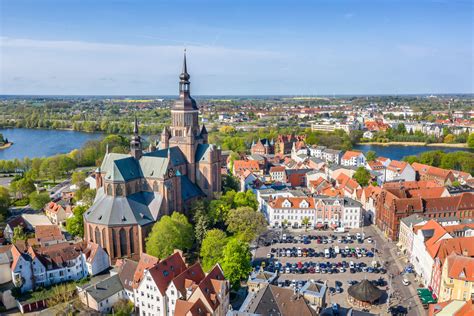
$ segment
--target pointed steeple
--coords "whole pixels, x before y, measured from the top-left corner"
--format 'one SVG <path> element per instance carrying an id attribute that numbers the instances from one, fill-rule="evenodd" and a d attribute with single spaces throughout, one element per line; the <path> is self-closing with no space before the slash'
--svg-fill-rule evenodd
<path id="1" fill-rule="evenodd" d="M 135 115 L 134 125 L 134 129 L 133 131 L 134 135 L 138 135 L 139 131 L 139 126 L 137 116 Z"/>
<path id="2" fill-rule="evenodd" d="M 139 131 L 138 126 L 139 126 L 137 117 L 135 116 L 134 124 L 133 135 L 131 139 L 130 146 L 132 156 L 136 159 L 140 159 L 142 155 L 142 149 L 141 138 L 139 135 Z"/>
<path id="3" fill-rule="evenodd" d="M 184 52 L 183 63 L 182 72 L 180 76 L 181 81 L 184 81 L 189 83 L 190 76 L 187 71 L 186 51 L 186 49 L 185 48 Z"/>
<path id="4" fill-rule="evenodd" d="M 208 134 L 207 130 L 204 124 L 203 123 L 200 134 L 202 134 L 200 135 Z"/>

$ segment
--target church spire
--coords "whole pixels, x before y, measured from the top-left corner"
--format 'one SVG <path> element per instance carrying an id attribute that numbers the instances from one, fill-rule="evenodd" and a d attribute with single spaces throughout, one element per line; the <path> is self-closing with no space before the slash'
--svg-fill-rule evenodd
<path id="1" fill-rule="evenodd" d="M 189 83 L 190 76 L 187 71 L 186 51 L 186 49 L 185 48 L 184 52 L 183 63 L 182 72 L 180 76 L 180 78 L 181 82 L 190 84 Z"/>
<path id="2" fill-rule="evenodd" d="M 133 131 L 134 135 L 138 135 L 139 131 L 139 126 L 137 116 L 135 115 L 134 125 L 134 129 Z"/>
<path id="3" fill-rule="evenodd" d="M 139 133 L 138 126 L 139 126 L 137 117 L 135 115 L 133 134 L 130 144 L 131 155 L 137 159 L 137 160 L 141 158 L 142 154 L 142 150 L 141 137 L 140 138 Z"/>

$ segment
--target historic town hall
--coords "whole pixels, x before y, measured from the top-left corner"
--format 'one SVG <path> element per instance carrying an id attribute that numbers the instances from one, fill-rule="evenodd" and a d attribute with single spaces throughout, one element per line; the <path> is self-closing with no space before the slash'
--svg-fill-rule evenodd
<path id="1" fill-rule="evenodd" d="M 144 151 L 136 119 L 129 154 L 107 153 L 100 168 L 96 171 L 97 193 L 93 206 L 84 214 L 85 239 L 96 243 L 106 249 L 112 261 L 118 258 L 125 257 L 139 258 L 140 253 L 144 252 L 144 241 L 153 224 L 162 216 L 176 211 L 183 212 L 198 198 L 210 198 L 221 189 L 220 162 L 221 150 L 214 145 L 208 143 L 208 133 L 203 124 L 200 128 L 198 121 L 199 112 L 196 102 L 190 95 L 190 76 L 187 71 L 186 58 L 185 54 L 179 85 L 179 98 L 171 109 L 171 126 L 163 129 L 158 148 L 152 148 L 148 151 Z"/>

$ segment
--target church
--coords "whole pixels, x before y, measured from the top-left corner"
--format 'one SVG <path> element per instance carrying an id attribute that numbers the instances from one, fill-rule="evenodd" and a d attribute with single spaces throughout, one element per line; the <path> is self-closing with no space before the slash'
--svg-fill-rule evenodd
<path id="1" fill-rule="evenodd" d="M 212 144 L 208 144 L 208 133 L 204 125 L 199 126 L 199 112 L 196 102 L 190 95 L 190 75 L 188 74 L 185 54 L 179 84 L 179 98 L 171 108 L 171 126 L 164 128 L 157 147 L 144 152 L 139 131 L 139 122 L 135 119 L 129 154 L 106 153 L 101 166 L 96 171 L 97 192 L 93 205 L 84 213 L 84 240 L 96 243 L 106 250 L 112 262 L 123 257 L 137 259 L 144 250 L 145 239 L 154 224 L 162 215 L 169 215 L 174 212 L 185 212 L 197 199 L 212 199 L 221 189 L 221 149 Z"/>

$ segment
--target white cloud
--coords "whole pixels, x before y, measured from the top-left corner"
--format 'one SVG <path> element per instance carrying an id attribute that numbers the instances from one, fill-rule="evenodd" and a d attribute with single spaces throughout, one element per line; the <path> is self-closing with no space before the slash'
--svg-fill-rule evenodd
<path id="1" fill-rule="evenodd" d="M 167 94 L 176 93 L 177 77 L 180 71 L 183 49 L 183 45 L 140 45 L 70 41 L 55 41 L 0 37 L 1 61 L 0 93 L 119 93 L 146 93 Z M 205 46 L 192 43 L 187 46 L 189 67 L 192 77 L 196 80 L 195 89 L 202 89 L 204 93 L 212 91 L 207 85 L 197 79 L 204 77 L 216 77 L 212 82 L 225 82 L 225 74 L 245 75 L 266 62 L 281 59 L 281 54 L 272 51 L 238 49 L 215 46 Z"/>

